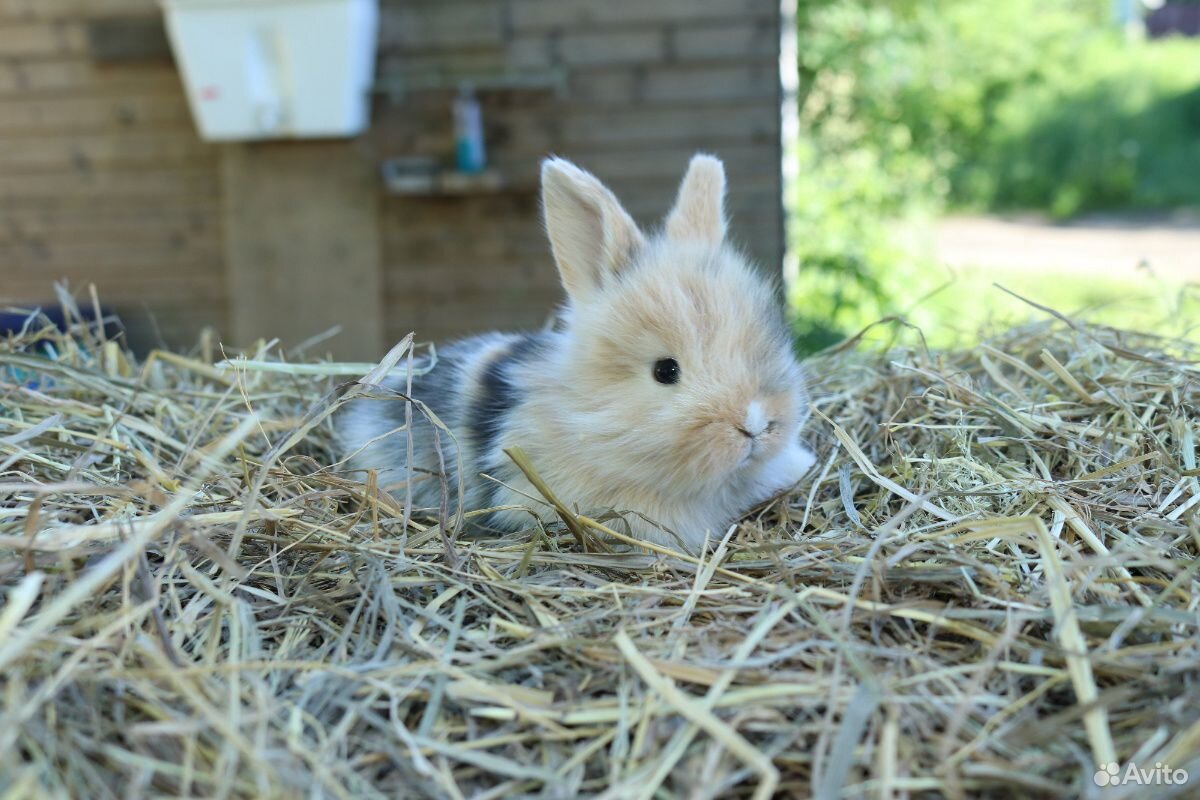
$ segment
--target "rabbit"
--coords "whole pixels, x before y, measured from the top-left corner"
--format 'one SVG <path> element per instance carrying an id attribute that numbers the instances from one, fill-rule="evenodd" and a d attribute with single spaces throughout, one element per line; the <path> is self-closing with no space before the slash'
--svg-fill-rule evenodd
<path id="1" fill-rule="evenodd" d="M 565 505 L 581 513 L 618 512 L 628 536 L 695 552 L 722 535 L 746 510 L 798 484 L 815 460 L 798 435 L 809 413 L 806 386 L 775 291 L 743 254 L 726 242 L 725 166 L 713 155 L 694 155 L 661 231 L 644 234 L 609 189 L 588 172 L 559 157 L 546 158 L 540 171 L 544 224 L 567 300 L 554 327 L 531 333 L 487 333 L 440 347 L 433 370 L 412 380 L 412 397 L 426 404 L 454 435 L 440 437 L 441 460 L 434 447 L 435 425 L 413 410 L 413 505 L 437 509 L 446 476 L 452 500 L 462 479 L 464 509 L 493 509 L 481 525 L 501 532 L 529 527 L 539 494 L 503 451 L 516 445 L 524 450 L 535 470 Z M 405 402 L 358 398 L 340 410 L 336 428 L 350 468 L 376 470 L 382 488 L 406 481 Z M 385 387 L 404 392 L 407 375 L 386 381 Z"/>

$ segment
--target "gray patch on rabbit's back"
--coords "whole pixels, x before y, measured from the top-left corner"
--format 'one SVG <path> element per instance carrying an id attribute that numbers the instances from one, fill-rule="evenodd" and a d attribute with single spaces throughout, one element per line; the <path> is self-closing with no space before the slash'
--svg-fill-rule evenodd
<path id="1" fill-rule="evenodd" d="M 471 509 L 495 504 L 500 487 L 492 481 L 479 480 L 481 471 L 502 479 L 512 478 L 512 469 L 497 446 L 512 411 L 524 395 L 511 371 L 543 354 L 553 333 L 545 331 L 531 334 L 485 334 L 453 342 L 438 349 L 436 363 L 428 373 L 413 377 L 410 397 L 425 404 L 454 435 L 448 437 L 414 405 L 412 413 L 413 466 L 413 507 L 433 510 L 439 505 L 443 478 L 447 482 L 452 506 L 457 506 L 458 477 L 461 471 L 466 490 L 464 506 Z M 384 380 L 380 394 L 395 393 L 394 398 L 354 400 L 339 414 L 338 428 L 344 447 L 350 452 L 375 438 L 396 432 L 369 446 L 351 460 L 351 469 L 377 469 L 381 486 L 395 486 L 406 480 L 408 437 L 404 431 L 408 378 L 403 375 Z M 472 527 L 489 528 L 488 519 Z"/>
<path id="2" fill-rule="evenodd" d="M 521 335 L 513 339 L 505 349 L 493 355 L 483 368 L 475 384 L 476 395 L 468 412 L 465 421 L 477 459 L 479 471 L 495 475 L 505 467 L 495 447 L 512 411 L 522 400 L 525 393 L 512 373 L 513 369 L 543 355 L 549 346 L 548 333 L 540 332 Z M 493 491 L 493 503 L 497 500 Z"/>
<path id="3" fill-rule="evenodd" d="M 452 345 L 440 350 L 436 364 L 428 373 L 412 377 L 410 396 L 408 376 L 404 375 L 390 377 L 381 383 L 379 397 L 352 401 L 338 414 L 337 425 L 339 435 L 347 452 L 362 449 L 350 462 L 349 467 L 356 470 L 374 469 L 379 473 L 380 486 L 387 487 L 404 481 L 409 473 L 407 460 L 408 436 L 403 429 L 406 417 L 406 395 L 426 404 L 448 428 L 454 430 L 462 416 L 461 404 L 457 400 L 468 358 L 477 348 Z M 437 453 L 440 444 L 446 477 L 452 487 L 456 484 L 458 452 L 451 438 L 441 434 L 416 405 L 412 407 L 413 473 L 413 501 L 416 506 L 429 507 L 439 502 L 441 481 Z M 363 448 L 363 444 L 379 437 L 384 438 Z"/>

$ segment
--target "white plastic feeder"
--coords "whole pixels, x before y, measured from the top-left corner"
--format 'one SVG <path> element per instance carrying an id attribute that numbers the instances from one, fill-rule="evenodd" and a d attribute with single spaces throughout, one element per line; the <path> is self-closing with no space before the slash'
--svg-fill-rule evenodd
<path id="1" fill-rule="evenodd" d="M 369 89 L 373 79 L 378 21 L 378 0 L 161 0 L 172 46 L 183 77 L 191 109 L 203 139 L 221 141 L 354 136 L 368 126 L 370 106 Z"/>

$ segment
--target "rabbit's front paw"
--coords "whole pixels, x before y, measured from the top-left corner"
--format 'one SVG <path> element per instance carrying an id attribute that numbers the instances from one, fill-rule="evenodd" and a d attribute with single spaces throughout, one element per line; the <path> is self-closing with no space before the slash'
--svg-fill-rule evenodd
<path id="1" fill-rule="evenodd" d="M 764 496 L 771 496 L 798 483 L 815 463 L 815 454 L 797 442 L 789 445 L 764 465 L 758 481 Z"/>

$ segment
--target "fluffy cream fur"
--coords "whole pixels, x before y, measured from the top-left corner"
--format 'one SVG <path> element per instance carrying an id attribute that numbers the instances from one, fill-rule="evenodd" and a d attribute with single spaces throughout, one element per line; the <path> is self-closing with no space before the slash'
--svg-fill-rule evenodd
<path id="1" fill-rule="evenodd" d="M 707 536 L 717 538 L 746 509 L 799 482 L 814 460 L 799 441 L 799 430 L 808 413 L 804 380 L 773 290 L 725 239 L 724 172 L 720 160 L 701 154 L 694 158 L 661 234 L 644 236 L 610 191 L 592 175 L 561 159 L 547 160 L 542 170 L 545 225 L 569 301 L 558 331 L 543 334 L 529 354 L 503 363 L 504 348 L 518 346 L 492 336 L 463 342 L 453 397 L 423 397 L 434 410 L 478 403 L 486 390 L 479 378 L 490 365 L 504 365 L 503 380 L 519 395 L 498 421 L 491 439 L 472 431 L 467 407 L 447 422 L 456 431 L 470 503 L 486 500 L 491 506 L 529 506 L 525 495 L 536 494 L 520 474 L 504 466 L 503 448 L 519 445 L 562 500 L 582 512 L 622 511 L 628 531 L 646 539 L 673 544 L 678 536 L 685 546 L 696 551 Z M 343 427 L 348 448 L 358 447 L 385 428 L 360 408 Z M 656 382 L 652 365 L 665 357 L 679 363 L 682 378 L 672 386 Z M 512 508 L 495 512 L 491 524 L 510 529 L 529 524 L 528 512 Z M 386 452 L 377 449 L 358 466 L 394 467 L 396 449 Z M 508 486 L 490 483 L 484 491 L 478 473 L 488 468 Z"/>

